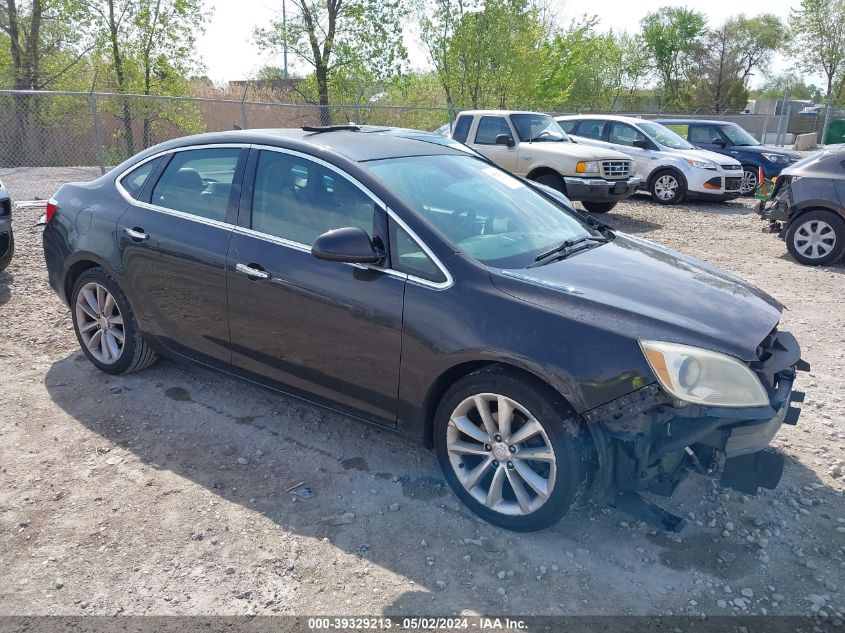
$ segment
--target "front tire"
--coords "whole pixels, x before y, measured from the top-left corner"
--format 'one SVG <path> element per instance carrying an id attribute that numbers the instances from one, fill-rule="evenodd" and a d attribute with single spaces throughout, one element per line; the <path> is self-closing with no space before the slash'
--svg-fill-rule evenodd
<path id="1" fill-rule="evenodd" d="M 97 267 L 84 271 L 75 282 L 71 297 L 71 309 L 74 329 L 81 348 L 90 361 L 99 369 L 110 374 L 125 374 L 141 370 L 155 362 L 157 355 L 141 336 L 134 314 L 125 295 L 117 282 L 104 269 Z"/>
<path id="2" fill-rule="evenodd" d="M 801 264 L 815 266 L 831 264 L 839 260 L 845 252 L 845 221 L 832 211 L 817 210 L 801 214 L 790 223 L 785 238 L 787 248 L 791 256 Z"/>
<path id="3" fill-rule="evenodd" d="M 512 531 L 536 531 L 554 524 L 584 497 L 595 469 L 593 448 L 586 433 L 563 398 L 550 388 L 536 381 L 499 365 L 471 373 L 458 381 L 443 395 L 434 420 L 435 446 L 438 459 L 445 476 L 453 491 L 470 510 L 489 523 Z"/>
<path id="4" fill-rule="evenodd" d="M 15 245 L 14 241 L 14 237 L 11 229 L 8 234 L 8 245 L 6 251 L 0 257 L 0 273 L 7 268 L 11 262 L 13 258 Z"/>
<path id="5" fill-rule="evenodd" d="M 582 201 L 583 205 L 588 212 L 592 214 L 606 213 L 612 210 L 616 206 L 617 202 L 600 202 Z"/>
<path id="6" fill-rule="evenodd" d="M 564 179 L 559 174 L 553 173 L 544 173 L 531 179 L 538 183 L 547 186 L 567 195 Z"/>
<path id="7" fill-rule="evenodd" d="M 673 170 L 665 169 L 658 172 L 652 179 L 649 186 L 649 190 L 652 197 L 657 203 L 666 205 L 677 204 L 683 201 L 686 194 L 686 184 L 682 176 Z"/>
<path id="8" fill-rule="evenodd" d="M 743 165 L 743 174 L 740 186 L 740 195 L 753 195 L 759 185 L 758 170 L 756 167 Z"/>

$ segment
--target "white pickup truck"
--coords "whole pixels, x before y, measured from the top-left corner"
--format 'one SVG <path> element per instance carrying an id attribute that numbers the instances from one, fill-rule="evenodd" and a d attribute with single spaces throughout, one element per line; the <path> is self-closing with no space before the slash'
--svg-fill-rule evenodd
<path id="1" fill-rule="evenodd" d="M 641 184 L 641 178 L 634 173 L 633 161 L 623 153 L 614 150 L 597 148 L 575 143 L 550 115 L 534 112 L 491 110 L 461 111 L 452 127 L 450 137 L 469 146 L 508 171 L 561 191 L 572 200 L 581 201 L 586 210 L 592 213 L 608 212 L 620 201 L 632 196 Z"/>

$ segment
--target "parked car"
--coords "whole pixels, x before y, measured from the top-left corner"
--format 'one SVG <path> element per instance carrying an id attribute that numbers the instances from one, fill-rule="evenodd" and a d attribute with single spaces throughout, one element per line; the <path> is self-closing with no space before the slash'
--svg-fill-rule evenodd
<path id="1" fill-rule="evenodd" d="M 492 110 L 462 111 L 457 117 L 451 131 L 452 138 L 468 145 L 511 173 L 546 185 L 562 192 L 571 200 L 580 201 L 591 214 L 609 212 L 620 200 L 626 199 L 635 193 L 640 183 L 640 178 L 633 174 L 633 163 L 627 156 L 609 149 L 597 149 L 573 143 L 551 116 L 534 112 Z"/>
<path id="2" fill-rule="evenodd" d="M 575 115 L 556 118 L 563 128 L 579 142 L 598 147 L 616 149 L 626 154 L 634 160 L 636 172 L 642 179 L 642 187 L 649 191 L 656 202 L 663 204 L 678 204 L 688 197 L 728 200 L 739 197 L 743 174 L 741 165 L 735 159 L 698 149 L 667 128 L 655 122 L 632 117 Z"/>
<path id="3" fill-rule="evenodd" d="M 761 145 L 753 136 L 734 122 L 689 119 L 663 119 L 656 121 L 669 128 L 697 147 L 732 157 L 741 163 L 743 171 L 740 193 L 744 195 L 753 194 L 759 184 L 759 169 L 762 168 L 764 179 L 771 180 L 780 174 L 783 169 L 801 158 L 799 153 L 772 146 Z"/>
<path id="4" fill-rule="evenodd" d="M 0 181 L 0 271 L 5 270 L 13 259 L 14 251 L 14 239 L 11 221 L 11 214 L 12 208 L 11 199 L 7 190 Z"/>
<path id="5" fill-rule="evenodd" d="M 458 498 L 485 520 L 511 530 L 536 530 L 552 524 L 587 495 L 613 502 L 645 519 L 676 530 L 683 522 L 641 500 L 638 490 L 669 494 L 690 471 L 706 473 L 726 455 L 723 483 L 751 492 L 776 485 L 783 467 L 780 458 L 763 451 L 782 423 L 797 419 L 793 382 L 801 361 L 797 339 L 778 328 L 783 306 L 762 291 L 705 263 L 635 237 L 613 232 L 596 219 L 574 213 L 554 195 L 434 136 L 348 126 L 289 130 L 245 130 L 180 138 L 146 150 L 92 182 L 65 184 L 49 202 L 43 244 L 50 285 L 70 308 L 76 336 L 87 359 L 107 374 L 122 374 L 150 367 L 159 354 L 203 364 L 415 438 L 434 448 L 445 476 Z"/>
<path id="6" fill-rule="evenodd" d="M 450 131 L 452 127 L 452 123 L 450 122 L 444 124 L 439 127 L 433 132 L 434 134 L 446 137 L 450 136 Z"/>
<path id="7" fill-rule="evenodd" d="M 759 201 L 757 208 L 763 219 L 768 220 L 767 232 L 776 233 L 786 242 L 787 249 L 793 258 L 800 263 L 808 265 L 827 265 L 839 261 L 845 253 L 845 145 L 835 145 L 814 154 L 784 169 L 778 177 L 770 202 Z"/>

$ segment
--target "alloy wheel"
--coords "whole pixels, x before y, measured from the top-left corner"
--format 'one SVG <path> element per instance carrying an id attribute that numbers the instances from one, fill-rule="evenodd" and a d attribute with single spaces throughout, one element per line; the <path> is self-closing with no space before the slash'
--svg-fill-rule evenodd
<path id="1" fill-rule="evenodd" d="M 89 353 L 98 361 L 105 364 L 113 364 L 121 357 L 125 344 L 125 332 L 123 318 L 112 294 L 100 284 L 92 282 L 83 286 L 77 295 L 75 308 L 77 325 L 80 336 Z"/>
<path id="2" fill-rule="evenodd" d="M 758 175 L 752 170 L 744 170 L 740 185 L 740 193 L 743 195 L 747 195 L 754 192 L 758 184 Z"/>
<path id="3" fill-rule="evenodd" d="M 654 184 L 654 191 L 656 196 L 662 200 L 670 200 L 676 195 L 679 185 L 677 179 L 669 174 L 665 174 L 657 179 Z"/>
<path id="4" fill-rule="evenodd" d="M 795 231 L 793 238 L 793 244 L 797 252 L 805 258 L 813 260 L 822 258 L 829 254 L 835 247 L 837 238 L 836 233 L 832 226 L 823 220 L 808 220 Z"/>
<path id="5" fill-rule="evenodd" d="M 478 502 L 499 513 L 514 516 L 523 516 L 537 511 L 550 497 L 554 489 L 557 470 L 556 457 L 549 438 L 539 421 L 524 407 L 512 399 L 496 393 L 482 393 L 466 398 L 452 412 L 447 429 L 446 446 L 450 463 L 459 482 Z"/>

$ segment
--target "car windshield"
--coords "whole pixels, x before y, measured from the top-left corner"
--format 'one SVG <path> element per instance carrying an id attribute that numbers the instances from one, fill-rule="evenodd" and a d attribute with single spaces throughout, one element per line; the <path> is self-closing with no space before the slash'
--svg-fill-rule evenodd
<path id="1" fill-rule="evenodd" d="M 736 124 L 730 124 L 721 126 L 722 131 L 734 145 L 741 146 L 756 146 L 761 144 L 754 137 L 738 125 Z"/>
<path id="2" fill-rule="evenodd" d="M 566 133 L 560 126 L 550 115 L 539 114 L 514 114 L 510 115 L 511 120 L 521 141 L 544 142 L 569 142 L 570 140 Z"/>
<path id="3" fill-rule="evenodd" d="M 661 124 L 647 121 L 640 121 L 637 125 L 654 140 L 661 145 L 673 149 L 694 149 L 694 147 L 677 134 Z"/>
<path id="4" fill-rule="evenodd" d="M 457 248 L 485 265 L 501 268 L 523 268 L 532 263 L 536 256 L 567 241 L 595 234 L 581 221 L 518 179 L 490 164 L 470 156 L 436 155 L 383 159 L 365 163 L 366 167 Z"/>

